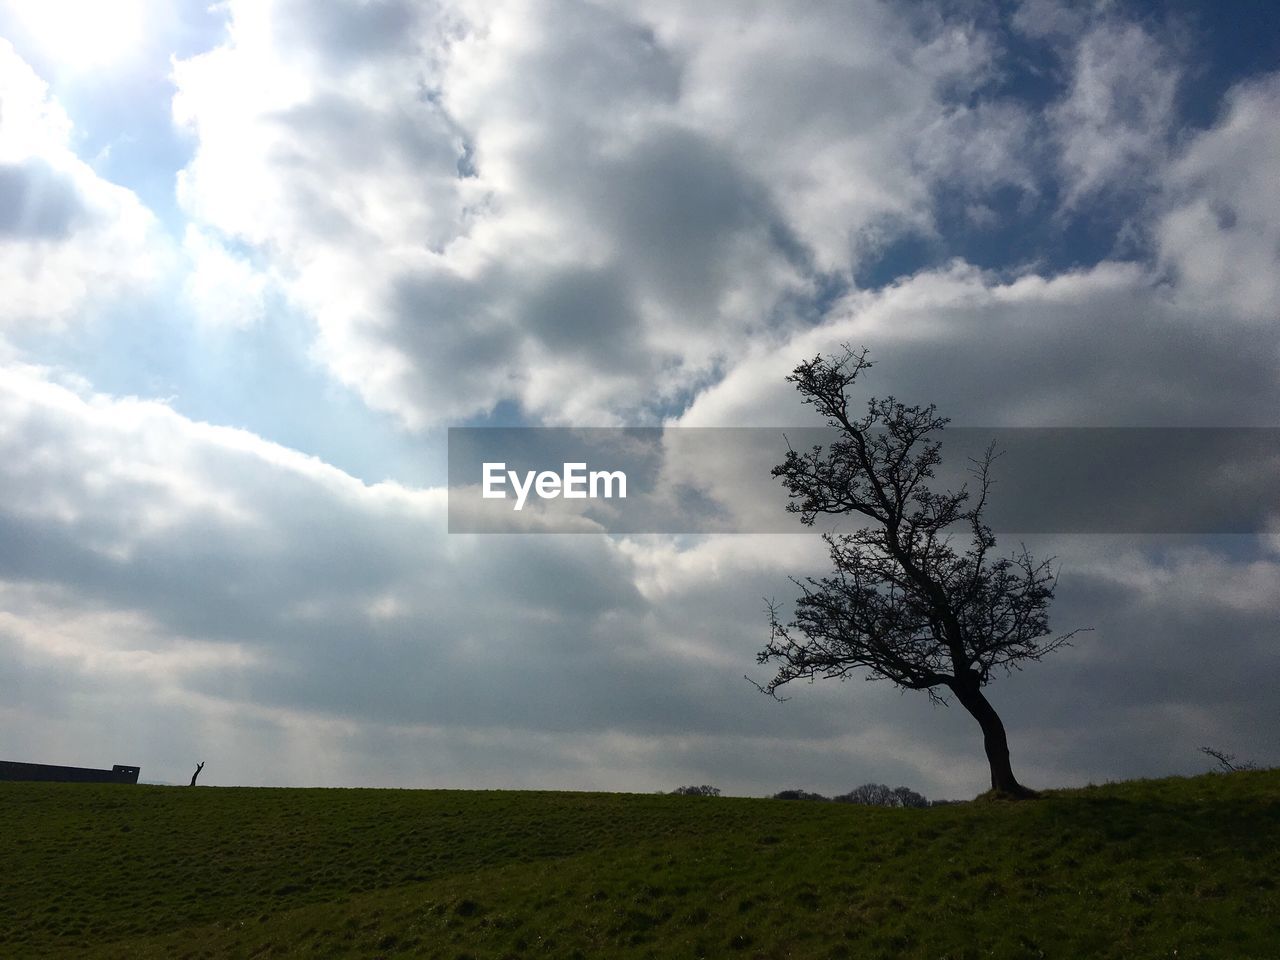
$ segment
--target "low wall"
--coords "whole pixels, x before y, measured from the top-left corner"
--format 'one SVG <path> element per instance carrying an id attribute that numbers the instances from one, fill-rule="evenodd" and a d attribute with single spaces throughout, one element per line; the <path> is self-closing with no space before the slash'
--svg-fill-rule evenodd
<path id="1" fill-rule="evenodd" d="M 136 766 L 114 765 L 111 770 L 6 761 L 0 761 L 0 781 L 39 781 L 101 783 L 122 783 L 137 784 L 140 768 Z"/>

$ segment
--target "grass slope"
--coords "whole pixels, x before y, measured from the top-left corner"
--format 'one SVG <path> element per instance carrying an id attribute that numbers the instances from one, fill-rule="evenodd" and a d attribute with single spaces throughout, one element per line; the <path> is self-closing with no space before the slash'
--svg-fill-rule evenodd
<path id="1" fill-rule="evenodd" d="M 0 783 L 0 956 L 207 957 L 329 956 L 522 957 L 1172 957 L 1275 958 L 1280 950 L 1280 770 L 1129 783 L 1054 793 L 1028 803 L 975 803 L 918 811 L 765 800 L 570 793 L 179 788 Z"/>

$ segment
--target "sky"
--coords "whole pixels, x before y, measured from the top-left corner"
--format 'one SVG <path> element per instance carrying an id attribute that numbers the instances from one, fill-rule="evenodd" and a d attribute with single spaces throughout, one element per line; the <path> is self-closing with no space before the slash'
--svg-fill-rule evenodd
<path id="1" fill-rule="evenodd" d="M 932 797 L 971 797 L 987 785 L 979 731 L 968 715 L 879 683 L 813 683 L 779 705 L 744 681 L 768 635 L 765 598 L 790 598 L 789 577 L 824 572 L 824 547 L 813 535 L 655 536 L 448 533 L 446 430 L 461 426 L 788 426 L 806 417 L 785 375 L 801 359 L 854 342 L 873 352 L 866 391 L 936 405 L 958 425 L 1280 427 L 1280 8 L 1263 0 L 1193 2 L 650 0 L 227 0 L 219 2 L 0 0 L 0 758 L 85 765 L 140 764 L 144 781 L 184 782 L 199 759 L 208 784 L 661 790 L 703 782 L 746 796 L 798 787 L 833 794 L 870 781 L 907 785 Z M 1268 764 L 1276 758 L 1280 523 L 1258 536 L 1038 535 L 1026 544 L 1061 563 L 1054 627 L 1093 627 L 1052 658 L 992 683 L 1021 781 L 1037 788 L 1205 770 L 1202 744 Z"/>

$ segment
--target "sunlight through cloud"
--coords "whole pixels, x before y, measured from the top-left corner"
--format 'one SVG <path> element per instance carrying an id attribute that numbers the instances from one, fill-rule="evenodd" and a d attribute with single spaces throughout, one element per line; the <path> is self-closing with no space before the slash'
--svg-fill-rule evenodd
<path id="1" fill-rule="evenodd" d="M 11 0 L 11 5 L 19 20 L 46 54 L 68 69 L 89 69 L 107 67 L 127 59 L 140 48 L 144 36 L 146 7 L 145 0 Z"/>

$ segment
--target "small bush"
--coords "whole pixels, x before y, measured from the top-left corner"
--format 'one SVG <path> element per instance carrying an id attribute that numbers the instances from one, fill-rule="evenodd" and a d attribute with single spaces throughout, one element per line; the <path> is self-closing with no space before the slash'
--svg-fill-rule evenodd
<path id="1" fill-rule="evenodd" d="M 709 785 L 704 785 L 696 786 L 691 785 L 680 787 L 673 791 L 671 795 L 716 797 L 720 796 L 721 792 L 719 788 Z"/>
<path id="2" fill-rule="evenodd" d="M 772 799 L 785 800 L 803 800 L 829 802 L 830 798 L 824 795 L 816 793 L 812 793 L 801 789 L 784 790 L 774 795 Z"/>

